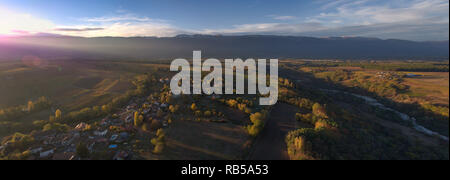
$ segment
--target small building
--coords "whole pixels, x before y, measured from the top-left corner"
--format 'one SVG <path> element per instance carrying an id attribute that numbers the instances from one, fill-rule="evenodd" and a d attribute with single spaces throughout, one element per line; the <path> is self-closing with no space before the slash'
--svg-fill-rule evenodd
<path id="1" fill-rule="evenodd" d="M 110 141 L 116 141 L 118 139 L 119 135 L 115 134 L 111 136 Z"/>
<path id="2" fill-rule="evenodd" d="M 43 152 L 40 153 L 40 158 L 44 158 L 48 157 L 54 153 L 54 150 L 53 149 Z"/>
<path id="3" fill-rule="evenodd" d="M 407 77 L 412 77 L 410 78 L 415 77 L 419 77 L 422 75 L 419 75 L 411 73 L 407 73 L 406 76 Z"/>
<path id="4" fill-rule="evenodd" d="M 105 131 L 96 131 L 95 130 L 94 135 L 99 136 L 105 136 L 108 132 L 108 130 L 103 130 Z"/>
<path id="5" fill-rule="evenodd" d="M 40 147 L 35 149 L 30 150 L 31 153 L 34 154 L 40 153 L 43 149 L 44 148 Z"/>
<path id="6" fill-rule="evenodd" d="M 75 127 L 75 130 L 82 131 L 86 130 L 88 128 L 88 124 L 87 124 L 83 122 L 79 124 Z"/>

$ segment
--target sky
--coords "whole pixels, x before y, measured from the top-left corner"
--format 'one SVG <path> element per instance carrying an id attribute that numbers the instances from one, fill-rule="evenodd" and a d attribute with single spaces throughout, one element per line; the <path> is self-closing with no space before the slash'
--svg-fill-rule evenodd
<path id="1" fill-rule="evenodd" d="M 0 35 L 14 36 L 41 33 L 88 37 L 113 36 L 123 37 L 142 36 L 173 37 L 180 34 L 243 35 L 247 34 L 309 36 L 317 37 L 352 36 L 372 37 L 386 39 L 401 39 L 419 41 L 440 41 L 449 39 L 449 0 L 298 0 L 154 0 L 5 0 L 0 0 Z"/>

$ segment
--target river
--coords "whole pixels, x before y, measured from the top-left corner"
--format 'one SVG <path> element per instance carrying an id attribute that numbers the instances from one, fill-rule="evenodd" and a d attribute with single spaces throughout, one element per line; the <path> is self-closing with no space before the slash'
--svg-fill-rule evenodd
<path id="1" fill-rule="evenodd" d="M 342 93 L 356 97 L 365 100 L 366 103 L 372 106 L 385 110 L 393 112 L 399 116 L 402 120 L 407 121 L 412 123 L 414 129 L 420 132 L 430 136 L 434 136 L 438 137 L 443 140 L 448 141 L 449 141 L 449 138 L 445 136 L 426 128 L 423 126 L 419 125 L 414 117 L 410 117 L 409 115 L 400 112 L 391 108 L 387 107 L 379 102 L 375 99 L 370 97 L 342 91 L 325 89 L 321 89 L 322 91 L 330 93 Z"/>

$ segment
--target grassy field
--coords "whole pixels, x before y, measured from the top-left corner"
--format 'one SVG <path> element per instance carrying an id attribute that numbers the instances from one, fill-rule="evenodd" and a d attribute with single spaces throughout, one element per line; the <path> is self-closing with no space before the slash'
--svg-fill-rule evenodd
<path id="1" fill-rule="evenodd" d="M 45 63 L 31 63 L 20 61 L 4 61 L 0 62 L 0 109 L 15 107 L 22 105 L 26 105 L 29 100 L 34 101 L 40 97 L 47 97 L 52 103 L 52 108 L 38 112 L 10 121 L 2 127 L 23 127 L 31 125 L 32 122 L 38 120 L 47 120 L 50 115 L 53 115 L 56 109 L 60 109 L 64 112 L 76 111 L 83 108 L 106 104 L 113 98 L 124 93 L 128 90 L 133 87 L 131 81 L 136 75 L 146 73 L 154 72 L 159 68 L 167 67 L 164 65 L 156 65 L 133 62 L 103 61 L 64 60 L 59 61 L 45 61 Z M 1 133 L 3 135 L 13 132 L 13 128 L 11 132 Z"/>
<path id="2" fill-rule="evenodd" d="M 448 106 L 449 102 L 449 72 L 423 72 L 414 74 L 422 75 L 422 77 L 404 78 L 404 84 L 408 86 L 411 92 L 409 95 L 415 97 L 421 97 L 431 103 L 436 104 L 443 104 Z"/>
<path id="3" fill-rule="evenodd" d="M 448 137 L 448 126 L 449 72 L 416 72 L 385 70 L 366 68 L 360 64 L 356 66 L 330 65 L 325 62 L 280 61 L 279 101 L 278 108 L 257 106 L 257 96 L 222 95 L 218 97 L 203 95 L 185 95 L 174 97 L 170 92 L 169 83 L 160 79 L 169 79 L 174 74 L 168 71 L 168 64 L 161 64 L 125 61 L 95 61 L 73 60 L 71 61 L 48 61 L 44 63 L 30 63 L 19 61 L 0 62 L 0 110 L 14 109 L 20 115 L 13 119 L 6 115 L 0 118 L 0 137 L 7 139 L 18 132 L 40 139 L 55 135 L 74 137 L 72 132 L 63 129 L 73 130 L 80 122 L 89 124 L 83 136 L 75 142 L 91 141 L 91 135 L 102 144 L 90 155 L 90 159 L 112 159 L 115 153 L 122 151 L 133 154 L 132 159 L 261 159 L 269 158 L 284 159 L 448 159 L 448 142 L 443 142 L 435 137 L 421 134 L 406 123 L 398 122 L 394 114 L 386 114 L 359 101 L 345 96 L 332 96 L 325 93 L 320 89 L 334 89 L 373 97 L 392 108 L 417 118 L 417 123 Z M 34 101 L 43 96 L 47 97 L 51 105 L 25 113 L 28 101 Z M 108 138 L 123 132 L 129 133 L 130 137 L 120 144 L 118 149 L 109 149 L 108 145 L 117 145 L 115 141 L 109 142 Z M 15 149 L 25 157 L 29 148 L 36 148 L 43 145 L 41 140 L 37 140 L 29 147 Z M 20 159 L 15 151 L 2 151 L 0 156 Z M 50 120 L 57 108 L 63 112 L 62 119 Z M 94 133 L 108 130 L 105 141 Z M 406 77 L 407 73 L 415 73 L 418 77 Z M 70 146 L 63 146 L 59 151 L 72 149 Z M 127 122 L 128 116 L 134 115 L 132 122 Z M 303 147 L 301 141 L 309 142 Z M 51 144 L 44 147 L 50 148 L 56 145 Z M 160 128 L 164 133 L 158 136 Z M 45 131 L 47 126 L 53 131 Z M 112 108 L 108 110 L 110 102 Z"/>

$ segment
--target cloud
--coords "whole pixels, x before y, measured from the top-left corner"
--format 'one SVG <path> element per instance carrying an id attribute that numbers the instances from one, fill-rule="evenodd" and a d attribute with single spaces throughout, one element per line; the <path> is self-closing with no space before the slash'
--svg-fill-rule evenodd
<path id="1" fill-rule="evenodd" d="M 394 23 L 410 21 L 411 22 L 421 22 L 425 21 L 430 22 L 448 22 L 449 12 L 449 0 L 427 0 L 399 1 L 389 2 L 382 4 L 376 4 L 376 5 L 369 3 L 372 1 L 362 0 L 358 1 L 340 1 L 340 4 L 333 8 L 336 10 L 317 15 L 309 18 L 311 21 L 329 22 L 336 20 L 340 20 L 348 25 L 364 25 L 384 23 Z"/>
<path id="2" fill-rule="evenodd" d="M 27 35 L 32 34 L 28 31 L 22 30 L 11 30 L 11 33 L 19 35 Z"/>
<path id="3" fill-rule="evenodd" d="M 53 30 L 56 31 L 60 31 L 73 32 L 77 32 L 92 31 L 104 30 L 104 28 L 57 28 Z"/>
<path id="4" fill-rule="evenodd" d="M 323 10 L 329 9 L 331 8 L 335 8 L 335 7 L 344 3 L 349 2 L 349 0 L 319 0 L 315 2 L 317 2 L 323 4 L 320 9 Z"/>
<path id="5" fill-rule="evenodd" d="M 182 33 L 189 33 L 188 31 L 179 29 L 174 26 L 170 24 L 165 20 L 149 18 L 149 17 L 135 15 L 130 13 L 126 14 L 119 14 L 120 15 L 111 16 L 93 17 L 78 19 L 82 22 L 94 23 L 99 24 L 102 28 L 76 27 L 69 27 L 61 29 L 63 30 L 67 30 L 62 33 L 65 35 L 81 36 L 88 37 L 111 36 L 127 37 L 142 36 L 153 36 L 160 37 L 175 36 Z M 128 11 L 122 10 L 120 11 L 124 13 Z"/>
<path id="6" fill-rule="evenodd" d="M 185 33 L 189 33 L 189 32 L 179 29 L 169 24 L 157 23 L 128 22 L 119 22 L 115 23 L 104 25 L 100 28 L 74 27 L 69 27 L 54 29 L 54 33 L 57 33 L 63 35 L 73 36 L 94 37 L 104 37 L 106 36 L 121 37 L 150 36 L 162 37 L 166 37 L 175 36 L 179 34 Z"/>
<path id="7" fill-rule="evenodd" d="M 294 16 L 283 16 L 269 15 L 269 17 L 273 18 L 271 19 L 280 20 L 284 20 L 282 21 L 287 20 L 292 20 L 297 18 Z"/>
<path id="8" fill-rule="evenodd" d="M 80 19 L 81 21 L 90 22 L 94 22 L 101 23 L 126 21 L 128 22 L 132 21 L 141 22 L 156 21 L 156 20 L 146 17 L 140 17 L 133 14 L 124 14 L 126 15 L 110 16 L 98 17 L 84 18 Z"/>
<path id="9" fill-rule="evenodd" d="M 13 12 L 0 7 L 0 34 L 29 34 L 41 32 L 65 35 L 89 37 L 108 36 L 120 36 L 124 37 L 141 36 L 154 36 L 161 37 L 174 36 L 180 34 L 228 34 L 232 35 L 245 34 L 288 35 L 313 36 L 362 36 L 416 40 L 449 40 L 449 0 L 407 0 L 387 1 L 381 0 L 377 1 L 359 0 L 316 0 L 315 3 L 319 4 L 318 10 L 322 11 L 305 18 L 287 15 L 272 15 L 266 16 L 279 22 L 237 24 L 227 28 L 194 29 L 194 30 L 180 28 L 166 20 L 155 19 L 130 13 L 122 10 L 113 16 L 90 17 L 78 19 L 78 24 L 62 26 L 51 21 L 24 13 Z"/>
<path id="10" fill-rule="evenodd" d="M 129 14 L 112 17 L 105 17 L 83 18 L 84 21 L 78 25 L 63 25 L 65 26 L 58 25 L 49 20 L 37 17 L 26 13 L 14 12 L 0 6 L 0 30 L 0 34 L 5 35 L 29 35 L 36 34 L 36 35 L 44 33 L 72 36 L 94 37 L 113 36 L 127 37 L 140 36 L 155 36 L 159 37 L 174 36 L 183 33 L 191 33 L 192 31 L 183 30 L 165 22 L 164 20 L 157 20 L 146 17 L 139 17 L 135 15 Z M 91 23 L 97 23 L 101 25 L 93 27 Z"/>
<path id="11" fill-rule="evenodd" d="M 317 30 L 321 30 L 325 28 L 323 25 L 316 23 L 302 23 L 298 24 L 280 23 L 267 23 L 263 24 L 252 24 L 236 25 L 232 28 L 228 29 L 220 29 L 216 30 L 212 29 L 207 29 L 199 32 L 205 34 L 253 34 L 251 33 L 260 34 L 283 34 L 288 35 L 297 34 L 303 32 L 307 32 Z"/>
<path id="12" fill-rule="evenodd" d="M 391 23 L 385 23 L 383 24 L 362 25 L 352 26 L 338 27 L 314 31 L 304 32 L 296 35 L 308 36 L 325 37 L 337 36 L 335 37 L 346 36 L 375 37 L 385 39 L 401 39 L 419 41 L 434 41 L 449 40 L 449 35 L 448 24 L 444 23 L 424 23 L 420 24 L 400 23 L 393 24 Z"/>
<path id="13" fill-rule="evenodd" d="M 342 0 L 333 1 L 325 0 L 319 0 L 318 3 L 326 3 L 321 9 L 334 9 L 316 15 L 304 18 L 305 20 L 299 23 L 265 23 L 236 25 L 228 29 L 206 29 L 201 32 L 208 34 L 266 34 L 289 35 L 314 36 L 358 36 L 377 37 L 386 39 L 390 38 L 422 41 L 427 40 L 449 40 L 449 4 L 448 0 L 428 0 L 398 1 L 381 4 L 373 4 L 373 1 L 361 0 L 356 1 Z"/>
<path id="14" fill-rule="evenodd" d="M 48 20 L 30 15 L 31 14 L 14 12 L 0 6 L 0 34 L 12 35 L 17 34 L 23 34 L 23 32 L 33 33 L 36 32 L 45 32 L 54 28 L 55 24 Z"/>

